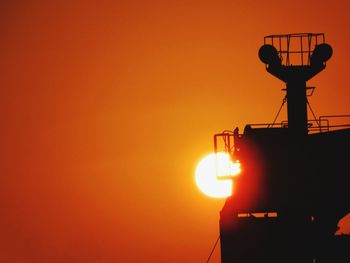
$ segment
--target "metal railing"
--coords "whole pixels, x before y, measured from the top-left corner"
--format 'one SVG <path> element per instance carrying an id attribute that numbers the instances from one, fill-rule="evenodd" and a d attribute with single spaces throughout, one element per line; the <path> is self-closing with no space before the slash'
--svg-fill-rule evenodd
<path id="1" fill-rule="evenodd" d="M 278 54 L 282 61 L 282 65 L 287 66 L 297 65 L 301 66 L 305 66 L 310 65 L 310 61 L 312 53 L 316 45 L 320 44 L 325 43 L 325 37 L 324 33 L 294 33 L 292 34 L 281 34 L 265 36 L 264 39 L 264 44 L 268 44 L 273 46 L 278 50 Z"/>
<path id="2" fill-rule="evenodd" d="M 309 119 L 308 122 L 308 129 L 309 133 L 320 133 L 349 128 L 350 128 L 350 114 L 345 114 L 347 115 L 329 115 L 321 116 L 317 119 Z M 288 121 L 283 121 L 279 123 L 267 123 L 253 124 L 249 124 L 250 127 L 255 128 L 288 128 Z M 344 122 L 345 119 L 347 119 L 347 123 Z"/>

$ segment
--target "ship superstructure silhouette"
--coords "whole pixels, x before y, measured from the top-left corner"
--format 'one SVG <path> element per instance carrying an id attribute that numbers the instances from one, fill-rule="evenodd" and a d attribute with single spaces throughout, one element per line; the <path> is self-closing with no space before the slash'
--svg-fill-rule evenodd
<path id="1" fill-rule="evenodd" d="M 324 34 L 299 33 L 297 34 L 273 35 L 264 37 L 264 44 L 259 51 L 259 57 L 266 66 L 266 71 L 285 83 L 286 96 L 284 100 L 287 104 L 288 121 L 281 123 L 246 125 L 242 134 L 237 128 L 231 132 L 227 131 L 214 136 L 215 148 L 223 141 L 225 150 L 230 153 L 234 160 L 239 160 L 242 171 L 240 175 L 234 178 L 234 195 L 227 199 L 220 213 L 221 263 L 302 262 L 350 262 L 350 253 L 345 249 L 350 247 L 349 237 L 344 235 L 336 236 L 338 221 L 350 212 L 350 174 L 349 170 L 350 125 L 332 125 L 331 121 L 347 115 L 308 118 L 308 94 L 314 90 L 306 85 L 307 81 L 326 68 L 326 62 L 332 57 L 332 47 L 326 43 Z"/>

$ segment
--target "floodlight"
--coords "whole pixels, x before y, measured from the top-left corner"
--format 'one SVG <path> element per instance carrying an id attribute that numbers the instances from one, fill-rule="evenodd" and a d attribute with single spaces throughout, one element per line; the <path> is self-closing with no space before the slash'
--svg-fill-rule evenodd
<path id="1" fill-rule="evenodd" d="M 325 43 L 321 43 L 323 44 L 316 45 L 316 46 L 310 59 L 310 63 L 313 65 L 318 64 L 322 64 L 324 63 L 331 58 L 333 52 L 331 46 Z"/>
<path id="2" fill-rule="evenodd" d="M 279 65 L 281 64 L 281 60 L 278 54 L 278 53 L 277 49 L 273 46 L 268 44 L 264 44 L 259 50 L 259 57 L 262 62 L 269 65 Z"/>

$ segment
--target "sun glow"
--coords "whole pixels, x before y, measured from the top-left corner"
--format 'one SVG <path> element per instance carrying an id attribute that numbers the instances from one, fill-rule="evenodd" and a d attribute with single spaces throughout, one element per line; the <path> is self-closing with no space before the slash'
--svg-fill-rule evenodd
<path id="1" fill-rule="evenodd" d="M 205 194 L 211 197 L 218 198 L 224 198 L 232 195 L 232 187 L 233 185 L 232 178 L 240 173 L 240 166 L 239 162 L 233 163 L 228 153 L 218 152 L 220 153 L 212 153 L 204 157 L 199 163 L 196 169 L 195 176 L 196 183 L 199 189 Z"/>

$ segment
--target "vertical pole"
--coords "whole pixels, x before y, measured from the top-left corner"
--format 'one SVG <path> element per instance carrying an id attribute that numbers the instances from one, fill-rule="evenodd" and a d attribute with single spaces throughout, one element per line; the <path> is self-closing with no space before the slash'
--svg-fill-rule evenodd
<path id="1" fill-rule="evenodd" d="M 306 86 L 306 82 L 302 80 L 303 81 L 289 81 L 287 84 L 287 100 L 288 122 L 288 127 L 290 131 L 294 134 L 298 136 L 303 136 L 307 135 L 308 131 L 307 122 L 307 103 Z"/>

